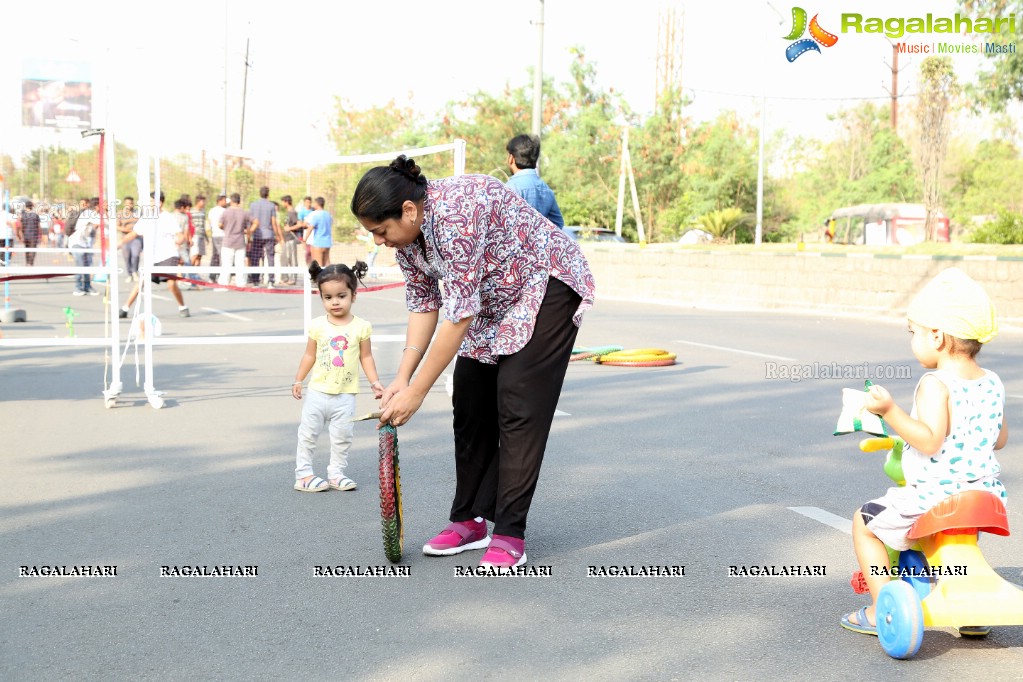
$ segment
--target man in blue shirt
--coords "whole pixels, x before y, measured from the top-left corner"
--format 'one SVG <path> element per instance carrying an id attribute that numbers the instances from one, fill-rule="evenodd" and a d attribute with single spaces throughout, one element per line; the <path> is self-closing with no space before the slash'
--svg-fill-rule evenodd
<path id="1" fill-rule="evenodd" d="M 564 227 L 564 221 L 556 200 L 551 189 L 538 175 L 536 168 L 540 153 L 540 142 L 538 138 L 523 134 L 512 138 L 505 147 L 509 154 L 508 162 L 513 174 L 506 185 L 560 229 Z"/>

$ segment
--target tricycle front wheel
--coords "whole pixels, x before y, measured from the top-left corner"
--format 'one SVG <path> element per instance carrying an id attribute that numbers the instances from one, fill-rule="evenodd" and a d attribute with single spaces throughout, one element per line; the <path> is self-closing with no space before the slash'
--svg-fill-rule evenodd
<path id="1" fill-rule="evenodd" d="M 912 658 L 918 651 L 922 643 L 924 632 L 923 614 L 920 597 L 914 587 L 902 580 L 893 580 L 883 587 L 878 597 L 875 617 L 879 642 L 886 653 L 893 658 L 900 659 Z"/>

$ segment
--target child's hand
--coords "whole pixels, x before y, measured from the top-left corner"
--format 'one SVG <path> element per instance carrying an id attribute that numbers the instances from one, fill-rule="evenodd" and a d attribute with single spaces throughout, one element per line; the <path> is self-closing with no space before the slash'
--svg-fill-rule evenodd
<path id="1" fill-rule="evenodd" d="M 883 417 L 894 405 L 894 400 L 888 391 L 884 388 L 874 384 L 866 393 L 865 400 L 865 406 L 868 411 L 872 413 Z"/>
<path id="2" fill-rule="evenodd" d="M 382 384 L 378 381 L 371 383 L 370 387 L 373 391 L 375 399 L 380 400 L 383 396 L 384 392 L 384 388 Z"/>
<path id="3" fill-rule="evenodd" d="M 292 394 L 295 399 L 300 400 L 302 399 L 302 382 L 295 382 L 292 386 Z"/>

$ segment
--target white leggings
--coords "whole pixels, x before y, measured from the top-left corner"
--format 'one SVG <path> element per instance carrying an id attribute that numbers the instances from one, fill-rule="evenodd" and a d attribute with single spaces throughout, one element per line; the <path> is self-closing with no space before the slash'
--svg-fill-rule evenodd
<path id="1" fill-rule="evenodd" d="M 343 476 L 347 463 L 347 457 L 353 438 L 353 424 L 350 420 L 354 415 L 356 400 L 355 394 L 345 393 L 335 395 L 327 394 L 307 388 L 303 396 L 303 406 L 301 420 L 298 430 L 297 462 L 295 473 L 297 480 L 314 474 L 312 459 L 324 423 L 328 424 L 330 440 L 330 461 L 327 471 L 328 479 Z"/>

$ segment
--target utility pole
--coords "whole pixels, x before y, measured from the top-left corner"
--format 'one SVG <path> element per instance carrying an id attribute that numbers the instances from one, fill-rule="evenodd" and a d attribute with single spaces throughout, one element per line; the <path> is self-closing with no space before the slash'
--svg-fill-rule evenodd
<path id="1" fill-rule="evenodd" d="M 893 131 L 897 133 L 898 129 L 898 50 L 897 45 L 893 44 L 892 84 L 891 101 L 891 126 Z"/>
<path id="2" fill-rule="evenodd" d="M 532 134 L 539 138 L 541 134 L 542 122 L 542 98 L 543 76 L 543 41 L 544 19 L 544 0 L 539 0 L 538 17 L 535 23 L 537 30 L 537 58 L 534 75 L 532 122 Z"/>
<path id="3" fill-rule="evenodd" d="M 898 99 L 901 96 L 898 89 L 898 74 L 900 70 L 899 63 L 899 53 L 897 43 L 892 43 L 892 64 L 888 65 L 891 70 L 892 85 L 890 90 L 885 89 L 889 93 L 891 102 L 890 124 L 893 131 L 898 135 Z"/>
<path id="4" fill-rule="evenodd" d="M 229 61 L 228 57 L 229 29 L 229 19 L 228 6 L 225 0 L 224 37 L 224 62 L 223 85 L 223 95 L 224 99 L 223 108 L 223 141 L 222 164 L 222 194 L 227 194 L 228 184 L 228 159 L 227 155 L 228 139 L 228 75 Z"/>
<path id="5" fill-rule="evenodd" d="M 666 93 L 677 90 L 681 84 L 682 62 L 682 52 L 684 32 L 683 28 L 684 16 L 677 15 L 674 7 L 668 7 L 661 15 L 658 23 L 656 80 L 655 87 L 655 106 Z"/>
<path id="6" fill-rule="evenodd" d="M 241 134 L 238 140 L 238 150 L 246 148 L 246 98 L 249 94 L 249 42 L 252 38 L 246 38 L 246 72 L 241 80 Z"/>

